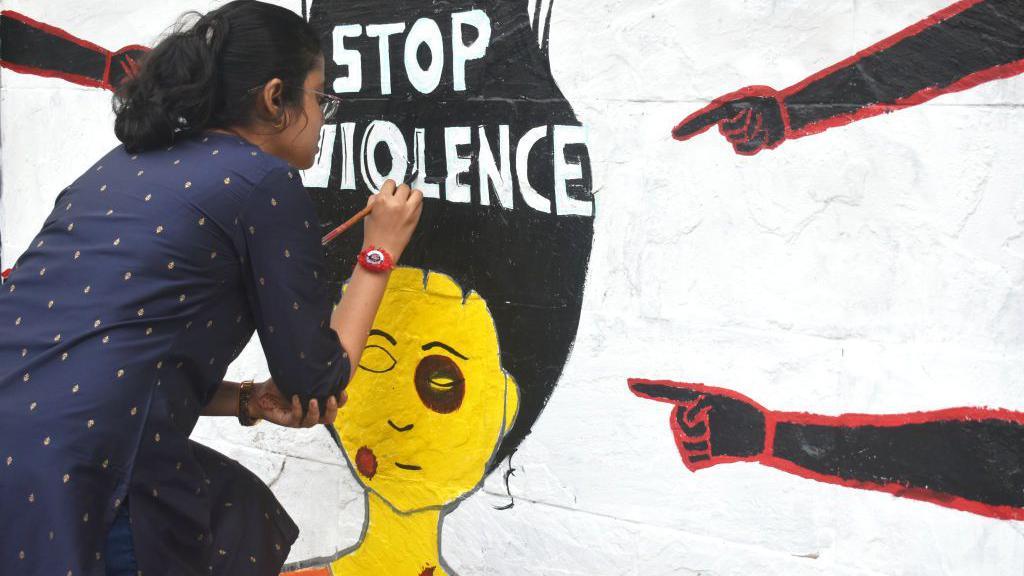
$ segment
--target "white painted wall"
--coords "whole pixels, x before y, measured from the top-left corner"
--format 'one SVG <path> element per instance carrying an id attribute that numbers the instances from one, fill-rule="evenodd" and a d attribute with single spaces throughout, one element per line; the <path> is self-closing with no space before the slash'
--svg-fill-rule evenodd
<path id="1" fill-rule="evenodd" d="M 500 470 L 445 522 L 444 554 L 455 569 L 469 575 L 845 575 L 1024 574 L 1024 524 L 987 518 L 882 494 L 817 483 L 753 464 L 732 464 L 691 474 L 682 464 L 667 428 L 669 407 L 632 396 L 626 377 L 669 378 L 734 388 L 775 409 L 831 413 L 886 413 L 981 405 L 1024 410 L 1024 105 L 1024 77 L 1001 80 L 915 108 L 828 131 L 749 158 L 736 155 L 716 133 L 681 144 L 668 137 L 673 125 L 714 97 L 752 83 L 784 88 L 945 6 L 949 0 L 727 0 L 591 0 L 555 3 L 551 37 L 554 76 L 588 129 L 597 196 L 596 234 L 583 315 L 574 351 L 551 402 L 513 459 L 515 508 L 497 511 L 507 500 Z M 0 79 L 3 187 L 0 211 L 4 267 L 10 266 L 39 229 L 57 193 L 114 144 L 108 92 L 3 70 Z M 328 555 L 355 542 L 362 522 L 361 493 L 327 432 L 240 427 L 227 420 L 202 422 L 193 437 L 243 462 L 271 484 L 304 531 L 291 560 Z M 3 5 L 107 47 L 151 42 L 177 15 L 197 5 L 179 0 L 130 4 L 105 0 L 6 0 Z M 266 377 L 266 367 L 255 340 L 231 369 L 228 377 Z"/>

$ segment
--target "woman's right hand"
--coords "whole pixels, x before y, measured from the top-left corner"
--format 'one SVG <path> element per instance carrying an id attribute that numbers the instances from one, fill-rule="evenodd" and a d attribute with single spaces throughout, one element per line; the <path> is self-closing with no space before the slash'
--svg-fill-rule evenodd
<path id="1" fill-rule="evenodd" d="M 387 180 L 379 192 L 368 199 L 367 205 L 373 208 L 364 221 L 364 246 L 373 246 L 382 248 L 388 251 L 396 263 L 407 245 L 419 220 L 422 209 L 423 193 L 404 184 L 397 186 L 393 180 Z"/>

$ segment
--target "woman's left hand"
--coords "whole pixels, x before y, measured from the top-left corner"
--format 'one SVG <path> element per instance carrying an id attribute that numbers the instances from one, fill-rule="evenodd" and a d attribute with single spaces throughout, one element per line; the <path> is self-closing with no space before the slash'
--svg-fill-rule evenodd
<path id="1" fill-rule="evenodd" d="M 251 414 L 254 418 L 261 418 L 267 421 L 284 427 L 307 428 L 320 424 L 332 424 L 336 419 L 338 408 L 338 400 L 332 396 L 327 402 L 327 406 L 324 415 L 320 417 L 320 409 L 317 399 L 311 399 L 308 409 L 304 417 L 300 398 L 296 395 L 289 401 L 283 396 L 271 378 L 266 381 L 255 384 L 249 406 Z"/>

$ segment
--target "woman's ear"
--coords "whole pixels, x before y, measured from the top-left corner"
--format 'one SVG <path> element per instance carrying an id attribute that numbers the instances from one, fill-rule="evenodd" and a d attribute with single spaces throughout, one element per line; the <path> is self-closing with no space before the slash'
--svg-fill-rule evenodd
<path id="1" fill-rule="evenodd" d="M 262 88 L 257 99 L 257 115 L 262 119 L 277 124 L 284 118 L 286 111 L 283 105 L 283 82 L 278 78 L 274 78 L 265 84 Z"/>
<path id="2" fill-rule="evenodd" d="M 519 404 L 519 391 L 518 386 L 514 378 L 506 372 L 505 375 L 506 380 L 505 393 L 505 412 L 502 432 L 502 436 L 508 433 L 515 421 L 518 414 Z"/>

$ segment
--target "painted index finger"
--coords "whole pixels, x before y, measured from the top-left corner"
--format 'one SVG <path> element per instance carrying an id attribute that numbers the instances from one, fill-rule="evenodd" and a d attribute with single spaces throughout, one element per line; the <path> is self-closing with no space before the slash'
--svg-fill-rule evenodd
<path id="1" fill-rule="evenodd" d="M 729 119 L 736 114 L 731 100 L 717 99 L 707 106 L 689 115 L 672 130 L 672 137 L 683 142 L 705 131 L 722 121 Z"/>
<path id="2" fill-rule="evenodd" d="M 675 404 L 696 402 L 699 398 L 707 393 L 706 387 L 702 384 L 684 383 L 662 380 L 628 379 L 628 385 L 633 393 L 643 398 Z"/>

